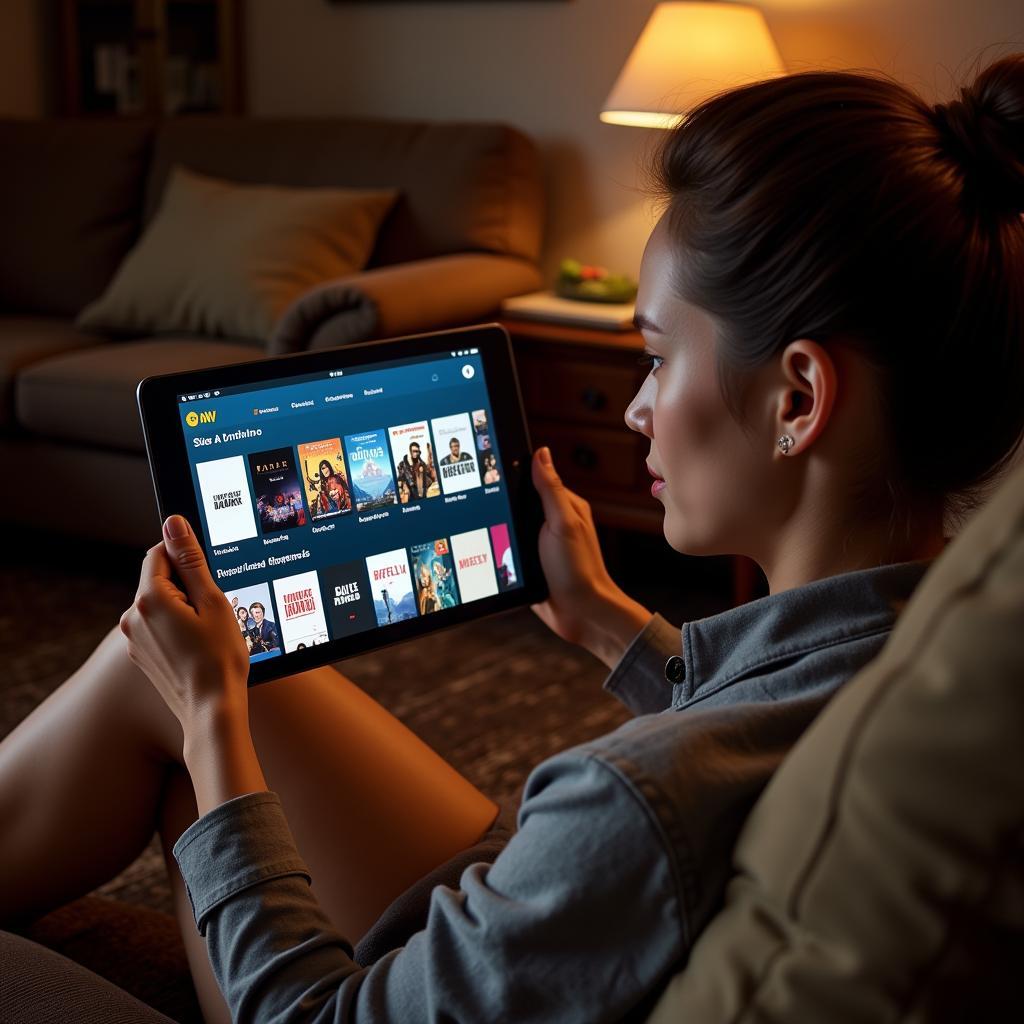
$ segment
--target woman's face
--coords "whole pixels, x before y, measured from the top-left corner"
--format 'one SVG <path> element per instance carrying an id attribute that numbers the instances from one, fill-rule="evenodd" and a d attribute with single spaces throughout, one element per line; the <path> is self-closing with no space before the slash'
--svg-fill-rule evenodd
<path id="1" fill-rule="evenodd" d="M 647 463 L 654 482 L 652 491 L 665 508 L 664 533 L 672 548 L 688 554 L 748 553 L 759 548 L 756 535 L 774 519 L 771 470 L 773 462 L 771 403 L 767 389 L 773 367 L 754 373 L 747 396 L 749 435 L 733 417 L 721 395 L 716 364 L 716 324 L 704 310 L 680 298 L 673 287 L 676 255 L 663 218 L 656 227 L 645 249 L 635 312 L 653 365 L 626 413 L 626 423 L 651 441 Z"/>

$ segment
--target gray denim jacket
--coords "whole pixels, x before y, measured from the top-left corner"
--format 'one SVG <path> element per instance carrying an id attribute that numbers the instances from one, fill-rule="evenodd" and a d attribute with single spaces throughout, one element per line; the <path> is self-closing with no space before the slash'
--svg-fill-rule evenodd
<path id="1" fill-rule="evenodd" d="M 422 1022 L 600 1022 L 641 1018 L 670 975 L 682 966 L 697 935 L 719 907 L 730 870 L 730 853 L 743 820 L 775 768 L 835 690 L 877 654 L 928 563 L 918 562 L 847 573 L 762 599 L 684 626 L 681 633 L 656 615 L 637 637 L 604 685 L 639 716 L 612 733 L 546 760 L 530 774 L 519 813 L 518 831 L 493 865 L 475 865 L 464 871 L 458 891 L 439 886 L 433 892 L 427 927 L 367 969 L 352 961 L 350 944 L 335 931 L 311 895 L 308 870 L 295 849 L 277 797 L 268 793 L 239 797 L 211 811 L 183 833 L 174 850 L 219 983 L 236 1021 L 418 1024 Z"/>

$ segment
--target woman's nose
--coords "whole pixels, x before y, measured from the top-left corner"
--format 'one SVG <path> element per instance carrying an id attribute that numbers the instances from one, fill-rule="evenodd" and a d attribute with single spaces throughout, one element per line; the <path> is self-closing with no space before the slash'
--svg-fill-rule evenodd
<path id="1" fill-rule="evenodd" d="M 650 377 L 648 377 L 627 408 L 624 417 L 626 425 L 632 430 L 651 438 L 653 437 L 651 426 L 652 421 L 649 388 Z"/>

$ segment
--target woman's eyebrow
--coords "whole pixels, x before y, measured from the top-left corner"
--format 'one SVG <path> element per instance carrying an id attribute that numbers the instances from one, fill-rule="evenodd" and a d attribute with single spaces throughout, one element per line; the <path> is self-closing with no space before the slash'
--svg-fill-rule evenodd
<path id="1" fill-rule="evenodd" d="M 633 323 L 638 330 L 647 330 L 653 333 L 662 334 L 665 332 L 649 318 L 642 313 L 638 312 L 634 314 Z"/>

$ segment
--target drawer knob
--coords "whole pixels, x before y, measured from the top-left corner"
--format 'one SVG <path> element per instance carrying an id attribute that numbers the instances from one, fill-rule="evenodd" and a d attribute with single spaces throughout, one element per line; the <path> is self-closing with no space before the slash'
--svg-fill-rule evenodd
<path id="1" fill-rule="evenodd" d="M 588 410 L 596 412 L 605 408 L 607 404 L 607 396 L 604 392 L 592 387 L 588 386 L 581 392 L 581 399 L 584 405 Z"/>
<path id="2" fill-rule="evenodd" d="M 596 467 L 598 462 L 598 454 L 591 448 L 583 444 L 575 446 L 571 454 L 571 461 L 577 466 L 584 469 L 592 469 Z"/>

